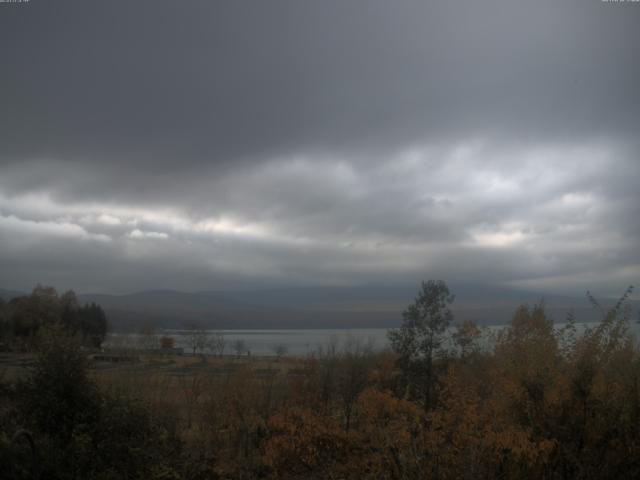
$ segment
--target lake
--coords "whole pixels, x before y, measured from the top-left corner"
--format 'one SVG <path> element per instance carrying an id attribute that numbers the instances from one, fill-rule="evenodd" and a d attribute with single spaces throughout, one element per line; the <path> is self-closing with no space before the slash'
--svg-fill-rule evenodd
<path id="1" fill-rule="evenodd" d="M 381 350 L 389 345 L 387 335 L 388 329 L 382 328 L 364 328 L 360 329 L 290 329 L 216 330 L 224 335 L 226 345 L 225 350 L 225 356 L 234 354 L 234 343 L 239 340 L 243 341 L 245 346 L 245 352 L 260 356 L 274 356 L 276 346 L 283 346 L 288 355 L 299 356 L 305 356 L 333 344 L 340 349 L 348 342 L 358 342 L 363 345 L 371 346 L 373 350 Z M 151 338 L 138 334 L 113 334 L 109 336 L 105 346 L 139 346 L 146 341 L 157 344 L 157 339 L 163 335 L 174 337 L 176 347 L 184 348 L 185 353 L 191 352 L 187 330 L 163 330 Z M 576 325 L 578 331 L 587 327 L 594 327 L 597 323 L 581 323 Z M 640 332 L 638 324 L 634 322 L 630 326 L 637 339 Z M 505 326 L 487 326 L 485 332 L 499 330 Z M 562 328 L 565 323 L 556 323 L 555 328 Z M 205 352 L 211 353 L 210 349 Z"/>
<path id="2" fill-rule="evenodd" d="M 359 342 L 364 345 L 369 345 L 375 350 L 380 350 L 388 346 L 387 333 L 388 329 L 380 328 L 367 328 L 363 329 L 299 329 L 231 330 L 215 330 L 224 335 L 226 345 L 225 350 L 225 355 L 235 353 L 233 344 L 240 339 L 245 345 L 245 352 L 260 356 L 270 356 L 275 355 L 275 347 L 280 346 L 284 347 L 288 355 L 305 356 L 333 344 L 340 348 L 348 342 Z M 145 342 L 153 344 L 154 340 L 139 334 L 116 334 L 110 334 L 104 346 L 139 346 Z M 176 347 L 184 348 L 186 354 L 190 351 L 189 332 L 185 330 L 165 330 L 155 335 L 156 339 L 163 335 L 174 337 Z M 211 353 L 210 349 L 205 352 Z"/>

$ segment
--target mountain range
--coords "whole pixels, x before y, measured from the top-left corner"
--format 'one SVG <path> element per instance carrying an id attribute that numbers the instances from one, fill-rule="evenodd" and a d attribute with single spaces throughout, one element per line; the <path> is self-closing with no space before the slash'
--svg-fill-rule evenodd
<path id="1" fill-rule="evenodd" d="M 282 288 L 251 290 L 186 292 L 170 290 L 152 290 L 122 295 L 104 294 L 78 294 L 80 303 L 95 302 L 104 308 L 114 330 L 135 331 L 146 325 L 169 328 L 183 328 L 195 325 L 211 328 L 228 329 L 347 328 L 389 328 L 399 326 L 402 312 L 414 299 L 416 288 L 398 287 L 312 287 L 306 288 Z M 507 289 L 477 287 L 457 288 L 456 299 L 452 306 L 456 321 L 472 320 L 481 325 L 499 325 L 509 321 L 518 305 L 525 303 L 533 304 L 543 300 L 551 316 L 558 322 L 563 322 L 572 311 L 578 321 L 598 321 L 600 313 L 583 297 L 544 295 Z M 20 292 L 0 289 L 0 297 L 6 299 L 24 294 Z M 640 302 L 631 300 L 630 304 L 637 314 Z M 609 306 L 615 301 L 608 299 L 602 303 Z"/>

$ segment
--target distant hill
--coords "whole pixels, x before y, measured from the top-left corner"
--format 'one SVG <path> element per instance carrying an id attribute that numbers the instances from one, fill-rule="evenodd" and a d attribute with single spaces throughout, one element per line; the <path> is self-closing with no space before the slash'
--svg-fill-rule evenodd
<path id="1" fill-rule="evenodd" d="M 123 295 L 93 294 L 79 294 L 80 303 L 94 302 L 104 307 L 113 329 L 135 331 L 146 325 L 169 328 L 183 328 L 192 324 L 221 329 L 320 328 L 392 328 L 400 325 L 402 311 L 413 301 L 418 287 L 363 287 L 333 287 L 279 288 L 252 290 L 185 292 L 170 290 L 153 290 Z M 585 297 L 553 296 L 515 290 L 473 286 L 452 286 L 457 298 L 452 307 L 456 321 L 472 320 L 481 325 L 494 325 L 508 323 L 518 305 L 525 303 L 533 304 L 544 298 L 548 311 L 555 321 L 563 322 L 571 310 L 578 321 L 596 321 L 600 318 Z M 0 289 L 0 297 L 6 300 L 25 293 Z M 631 304 L 637 315 L 640 303 L 634 300 Z M 610 300 L 604 304 L 609 305 L 614 302 Z"/>
<path id="2" fill-rule="evenodd" d="M 207 326 L 226 329 L 241 328 L 255 329 L 274 328 L 337 328 L 382 327 L 389 326 L 394 315 L 372 308 L 359 311 L 346 306 L 335 308 L 325 296 L 317 300 L 312 296 L 303 300 L 297 296 L 298 292 L 292 290 L 287 292 L 269 292 L 207 292 L 187 293 L 175 291 L 148 291 L 125 295 L 79 295 L 81 302 L 96 302 L 104 308 L 112 324 L 117 328 L 126 329 L 144 324 L 152 324 L 165 327 L 181 328 L 194 323 Z"/>
<path id="3" fill-rule="evenodd" d="M 221 329 L 310 328 L 388 328 L 400 325 L 402 310 L 412 302 L 416 292 L 416 288 L 388 287 L 357 287 L 349 288 L 290 288 L 238 291 L 188 293 L 170 290 L 141 292 L 127 295 L 80 295 L 80 301 L 94 301 L 104 307 L 115 329 L 135 329 L 146 323 L 175 329 L 194 323 Z M 539 294 L 501 289 L 468 289 L 460 288 L 452 308 L 457 321 L 468 319 L 482 325 L 504 324 L 510 320 L 517 306 L 526 303 L 533 304 L 544 298 Z M 548 311 L 555 321 L 562 322 L 572 310 L 578 321 L 598 321 L 598 314 L 584 297 L 545 296 L 544 300 Z M 632 302 L 634 309 L 638 311 L 638 302 Z"/>

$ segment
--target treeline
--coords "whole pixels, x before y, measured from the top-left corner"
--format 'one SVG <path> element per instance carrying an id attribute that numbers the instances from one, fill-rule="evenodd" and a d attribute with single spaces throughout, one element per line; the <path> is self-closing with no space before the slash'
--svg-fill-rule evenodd
<path id="1" fill-rule="evenodd" d="M 494 479 L 640 479 L 640 351 L 630 331 L 631 312 L 625 306 L 630 289 L 612 309 L 602 311 L 602 322 L 588 329 L 571 318 L 563 328 L 555 328 L 542 305 L 519 307 L 508 326 L 490 335 L 468 322 L 456 326 L 453 336 L 448 328 L 453 320 L 449 307 L 453 298 L 444 282 L 427 282 L 403 315 L 402 326 L 390 334 L 393 350 L 376 354 L 365 344 L 352 340 L 341 346 L 331 343 L 306 359 L 288 360 L 289 375 L 265 375 L 246 362 L 227 376 L 208 375 L 206 368 L 171 379 L 145 377 L 144 388 L 126 388 L 130 381 L 108 386 L 92 375 L 76 339 L 66 335 L 64 327 L 47 327 L 38 333 L 39 356 L 32 374 L 23 381 L 5 382 L 0 400 L 0 478 L 149 479 Z"/>
<path id="2" fill-rule="evenodd" d="M 276 473 L 276 478 L 306 478 L 471 479 L 482 478 L 579 479 L 640 478 L 640 357 L 636 341 L 630 331 L 631 310 L 625 306 L 631 287 L 611 310 L 602 310 L 602 323 L 587 329 L 570 318 L 566 326 L 557 330 L 541 305 L 519 307 L 507 328 L 483 338 L 482 332 L 469 322 L 458 325 L 452 339 L 446 333 L 453 316 L 447 306 L 454 300 L 444 282 L 427 282 L 403 315 L 403 326 L 390 334 L 395 354 L 390 358 L 381 358 L 358 376 L 356 358 L 343 358 L 334 395 L 327 383 L 302 382 L 299 400 L 268 420 L 269 435 L 263 444 L 263 459 Z M 326 374 L 327 364 L 315 367 Z M 590 296 L 595 308 L 601 306 Z"/>
<path id="3" fill-rule="evenodd" d="M 0 298 L 0 342 L 6 346 L 16 349 L 30 349 L 40 329 L 44 327 L 56 324 L 61 325 L 68 334 L 80 336 L 84 345 L 94 347 L 100 347 L 106 336 L 108 325 L 107 318 L 102 308 L 93 302 L 81 306 L 74 291 L 70 290 L 61 295 L 52 287 L 37 285 L 30 295 L 14 297 L 7 302 Z"/>
<path id="4" fill-rule="evenodd" d="M 166 421 L 152 408 L 131 398 L 113 395 L 100 389 L 89 374 L 89 365 L 78 336 L 72 336 L 59 322 L 42 326 L 34 339 L 38 352 L 35 365 L 26 379 L 0 383 L 0 479 L 71 479 L 176 478 L 163 476 L 163 467 L 168 459 L 177 460 L 179 441 L 174 439 L 171 417 Z"/>

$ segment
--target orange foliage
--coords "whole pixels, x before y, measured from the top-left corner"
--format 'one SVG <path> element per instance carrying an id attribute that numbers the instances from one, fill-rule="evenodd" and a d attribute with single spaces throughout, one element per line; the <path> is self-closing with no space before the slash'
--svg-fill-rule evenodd
<path id="1" fill-rule="evenodd" d="M 395 397 L 390 392 L 367 388 L 359 397 L 357 405 L 359 418 L 357 438 L 358 454 L 354 456 L 355 463 L 352 467 L 363 473 L 371 474 L 375 478 L 406 478 L 411 473 L 416 471 L 416 461 L 421 457 L 418 444 L 421 430 L 424 426 L 424 410 L 415 403 Z"/>
<path id="2" fill-rule="evenodd" d="M 390 357 L 381 356 L 368 373 L 366 388 L 358 395 L 353 412 L 353 421 L 348 433 L 340 428 L 342 413 L 337 403 L 318 402 L 320 388 L 304 381 L 293 403 L 304 407 L 294 407 L 271 418 L 269 439 L 263 444 L 264 458 L 276 478 L 405 479 L 422 478 L 445 479 L 472 478 L 638 478 L 640 470 L 640 356 L 622 321 L 610 320 L 578 337 L 568 327 L 557 332 L 541 307 L 519 307 L 510 325 L 495 337 L 494 351 L 487 352 L 476 349 L 456 358 L 441 360 L 443 374 L 437 378 L 437 401 L 426 411 L 418 402 L 397 396 L 403 392 L 393 391 L 395 372 Z M 328 367 L 319 361 L 309 370 L 316 372 Z"/>
<path id="3" fill-rule="evenodd" d="M 271 434 L 263 447 L 263 458 L 266 464 L 272 468 L 276 478 L 288 478 L 303 475 L 307 478 L 328 478 L 327 473 L 333 471 L 348 458 L 350 440 L 349 435 L 342 430 L 339 423 L 330 418 L 320 416 L 307 409 L 301 408 L 292 408 L 271 417 L 268 424 Z"/>

